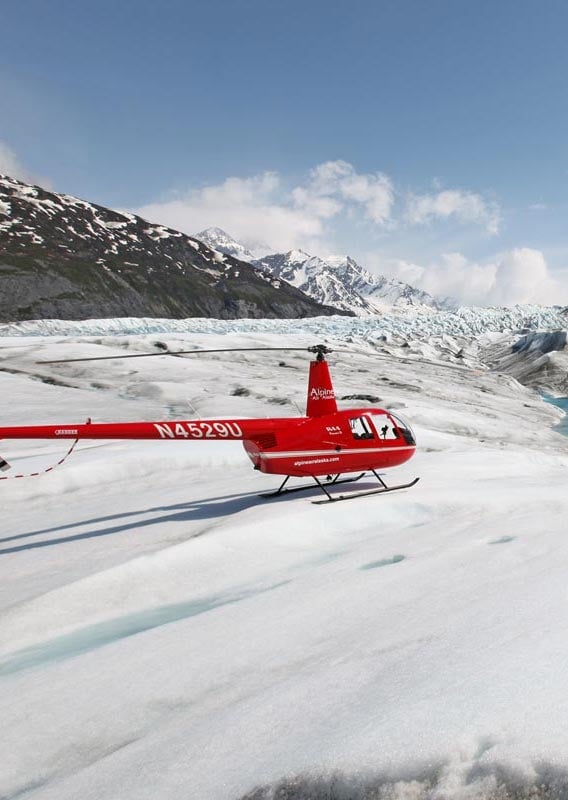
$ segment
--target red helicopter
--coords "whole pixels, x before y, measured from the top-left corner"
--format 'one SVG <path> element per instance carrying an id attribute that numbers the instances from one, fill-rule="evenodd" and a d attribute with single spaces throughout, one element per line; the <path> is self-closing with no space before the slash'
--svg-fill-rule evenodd
<path id="1" fill-rule="evenodd" d="M 235 440 L 242 440 L 245 450 L 255 469 L 265 473 L 286 476 L 277 490 L 259 496 L 273 497 L 314 488 L 314 483 L 285 489 L 290 477 L 311 478 L 327 497 L 314 503 L 329 503 L 408 488 L 416 484 L 419 479 L 389 487 L 376 471 L 402 464 L 415 455 L 416 441 L 411 428 L 396 415 L 379 408 L 366 408 L 338 410 L 326 356 L 333 351 L 321 343 L 306 349 L 316 357 L 310 363 L 306 416 L 281 418 L 142 421 L 119 423 L 92 423 L 90 419 L 82 424 L 0 427 L 0 439 L 74 439 L 69 455 L 76 443 L 82 439 Z M 379 488 L 345 495 L 331 495 L 328 487 L 360 480 L 369 471 L 379 482 Z M 227 352 L 223 350 L 193 350 L 47 361 L 39 363 L 58 363 L 125 358 Z M 305 348 L 236 348 L 231 350 L 300 350 Z M 10 469 L 9 463 L 0 457 L 0 469 Z"/>

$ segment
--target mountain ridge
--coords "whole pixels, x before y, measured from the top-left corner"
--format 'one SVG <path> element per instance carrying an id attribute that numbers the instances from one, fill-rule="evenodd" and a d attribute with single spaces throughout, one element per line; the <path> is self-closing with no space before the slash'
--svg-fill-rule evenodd
<path id="1" fill-rule="evenodd" d="M 192 237 L 129 213 L 116 211 L 87 201 L 34 186 L 0 174 L 0 322 L 37 318 L 84 319 L 89 317 L 150 316 L 179 318 L 200 316 L 227 319 L 248 317 L 291 318 L 337 314 L 337 309 L 323 306 L 293 287 L 253 267 L 250 263 L 223 255 Z"/>
<path id="2" fill-rule="evenodd" d="M 375 275 L 360 265 L 351 256 L 327 256 L 323 258 L 311 255 L 300 249 L 294 249 L 284 253 L 273 253 L 251 260 L 252 264 L 274 278 L 281 279 L 294 286 L 318 302 L 328 304 L 359 316 L 375 315 L 384 311 L 385 307 L 417 305 L 440 308 L 444 305 L 427 293 L 408 284 L 382 275 Z M 213 227 L 194 235 L 220 252 L 228 254 L 239 252 L 252 256 L 252 252 L 222 229 Z"/>

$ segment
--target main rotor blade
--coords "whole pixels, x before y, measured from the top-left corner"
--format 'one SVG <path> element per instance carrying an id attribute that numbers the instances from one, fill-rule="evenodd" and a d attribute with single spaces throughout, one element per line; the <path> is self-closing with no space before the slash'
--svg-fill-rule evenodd
<path id="1" fill-rule="evenodd" d="M 299 351 L 308 352 L 311 348 L 301 347 L 260 347 L 258 348 L 233 348 L 179 351 L 164 351 L 153 353 L 143 353 L 119 355 L 92 357 L 78 358 L 51 360 L 37 361 L 36 364 L 55 364 L 106 360 L 134 358 L 164 356 L 193 355 L 199 355 L 209 353 L 260 351 Z"/>

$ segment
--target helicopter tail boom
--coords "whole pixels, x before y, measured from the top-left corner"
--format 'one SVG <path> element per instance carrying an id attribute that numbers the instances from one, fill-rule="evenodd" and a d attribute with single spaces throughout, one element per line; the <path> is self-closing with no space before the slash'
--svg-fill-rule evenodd
<path id="1" fill-rule="evenodd" d="M 226 420 L 212 419 L 210 420 L 180 420 L 127 422 L 119 423 L 93 423 L 89 421 L 83 424 L 0 427 L 0 439 L 99 439 L 170 440 L 190 439 L 197 440 L 242 440 L 268 433 L 272 433 L 278 428 L 280 423 L 290 421 L 272 419 L 260 420 L 238 419 Z M 0 469 L 2 469 L 2 459 L 0 459 Z"/>

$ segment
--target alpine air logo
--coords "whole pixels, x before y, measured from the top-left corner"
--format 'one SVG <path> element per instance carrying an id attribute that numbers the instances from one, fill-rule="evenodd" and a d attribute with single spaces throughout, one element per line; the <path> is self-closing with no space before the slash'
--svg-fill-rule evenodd
<path id="1" fill-rule="evenodd" d="M 315 387 L 310 390 L 310 400 L 326 400 L 335 398 L 335 394 L 333 389 L 325 388 Z"/>

